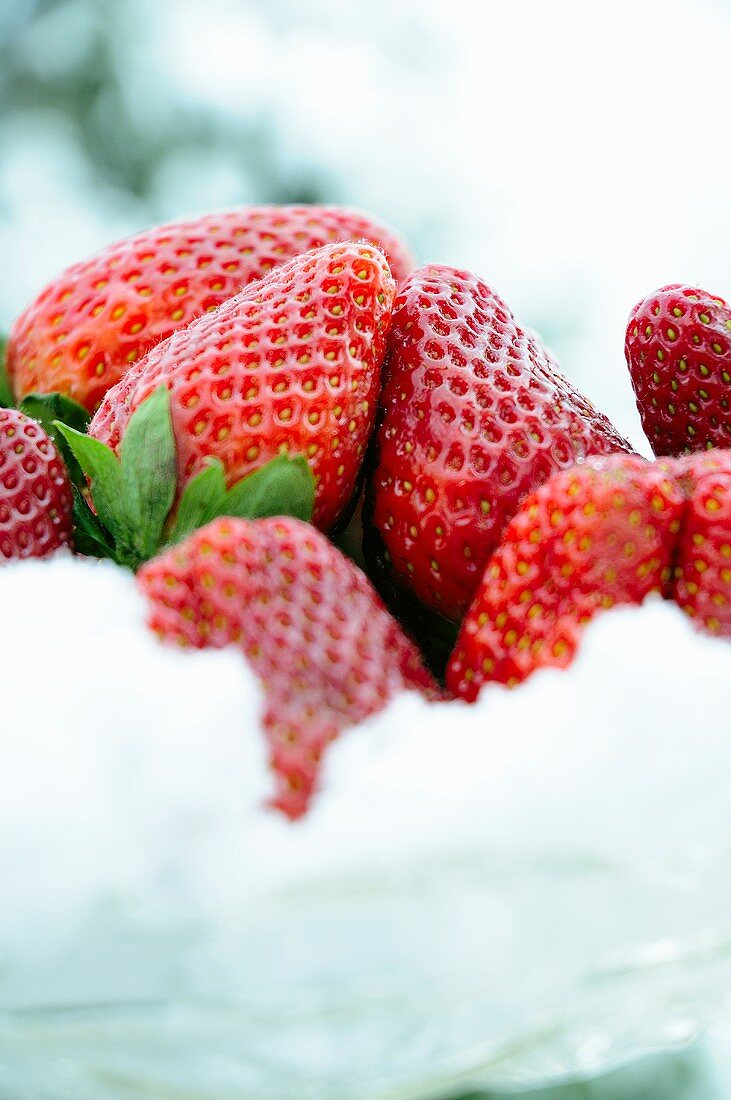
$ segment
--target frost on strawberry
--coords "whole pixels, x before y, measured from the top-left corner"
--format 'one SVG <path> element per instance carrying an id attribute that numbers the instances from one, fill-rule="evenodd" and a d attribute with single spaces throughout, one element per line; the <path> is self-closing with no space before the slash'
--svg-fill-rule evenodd
<path id="1" fill-rule="evenodd" d="M 456 695 L 474 701 L 483 683 L 491 680 L 514 686 L 542 666 L 566 667 L 575 654 L 584 627 L 599 612 L 619 604 L 640 604 L 650 593 L 669 594 L 674 549 L 683 514 L 684 496 L 671 471 L 633 456 L 617 455 L 588 461 L 557 474 L 524 501 L 490 561 L 462 626 L 447 672 L 447 685 Z"/>
<path id="2" fill-rule="evenodd" d="M 656 455 L 673 455 L 731 445 L 731 308 L 722 300 L 697 287 L 674 284 L 661 288 L 638 303 L 630 315 L 625 338 L 625 353 L 644 429 Z"/>
<path id="3" fill-rule="evenodd" d="M 589 455 L 631 450 L 607 420 L 559 374 L 553 361 L 537 340 L 518 325 L 508 307 L 484 282 L 467 272 L 432 264 L 413 273 L 402 286 L 396 300 L 388 348 L 375 467 L 370 483 L 370 560 L 419 601 L 448 620 L 458 621 L 468 606 L 488 558 L 520 500 L 554 473 Z"/>
<path id="4" fill-rule="evenodd" d="M 229 486 L 280 454 L 304 455 L 317 482 L 314 522 L 325 530 L 336 524 L 354 496 L 364 452 L 374 423 L 382 362 L 395 285 L 383 253 L 368 244 L 328 245 L 295 259 L 153 349 L 105 398 L 90 427 L 90 435 L 117 450 L 132 414 L 159 386 L 167 387 L 178 459 L 179 488 L 201 471 L 212 458 L 221 461 Z"/>
<path id="5" fill-rule="evenodd" d="M 321 759 L 328 744 L 345 729 L 378 712 L 399 690 L 414 689 L 435 695 L 436 688 L 421 664 L 419 653 L 381 603 L 366 577 L 313 527 L 288 517 L 254 521 L 219 519 L 148 564 L 139 572 L 139 581 L 150 602 L 150 624 L 165 641 L 198 648 L 238 646 L 260 679 L 267 700 L 264 724 L 276 779 L 275 804 L 291 818 L 304 813 L 317 783 Z"/>
<path id="6" fill-rule="evenodd" d="M 0 563 L 13 559 L 44 556 L 71 543 L 72 529 L 72 492 L 66 468 L 58 451 L 41 425 L 18 410 L 0 408 Z"/>
<path id="7" fill-rule="evenodd" d="M 403 279 L 414 266 L 408 248 L 392 231 L 368 215 L 342 206 L 307 206 L 250 206 L 157 227 L 111 246 L 101 254 L 74 265 L 51 283 L 15 322 L 11 330 L 8 354 L 9 376 L 18 400 L 30 392 L 60 392 L 70 395 L 93 413 L 106 392 L 152 347 L 293 257 L 331 242 L 366 240 L 384 250 L 397 280 Z"/>

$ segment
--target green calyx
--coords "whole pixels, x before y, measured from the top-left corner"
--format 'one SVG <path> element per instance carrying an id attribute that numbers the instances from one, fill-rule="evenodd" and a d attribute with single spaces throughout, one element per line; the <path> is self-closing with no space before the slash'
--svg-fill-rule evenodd
<path id="1" fill-rule="evenodd" d="M 287 514 L 309 522 L 313 514 L 315 490 L 314 478 L 305 458 L 281 455 L 227 489 L 222 462 L 210 457 L 203 469 L 188 482 L 175 508 L 177 485 L 177 462 L 168 391 L 164 386 L 157 389 L 132 415 L 117 455 L 107 445 L 85 434 L 83 429 L 59 418 L 53 424 L 85 477 L 75 480 L 75 542 L 79 552 L 114 560 L 135 570 L 167 545 L 180 541 L 194 530 L 219 516 L 254 518 Z M 94 508 L 93 512 L 86 499 L 86 478 Z"/>
<path id="2" fill-rule="evenodd" d="M 14 405 L 14 399 L 7 374 L 6 365 L 7 336 L 0 334 L 0 408 L 12 408 Z"/>

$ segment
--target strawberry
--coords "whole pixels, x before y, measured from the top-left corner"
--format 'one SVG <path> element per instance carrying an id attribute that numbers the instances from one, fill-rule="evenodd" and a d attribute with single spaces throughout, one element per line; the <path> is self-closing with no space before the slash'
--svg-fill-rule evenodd
<path id="1" fill-rule="evenodd" d="M 731 309 L 724 301 L 699 288 L 676 284 L 663 287 L 637 304 L 630 315 L 625 338 L 625 353 L 644 429 L 656 455 L 679 455 L 685 452 L 731 446 Z"/>
<path id="2" fill-rule="evenodd" d="M 618 455 L 588 461 L 559 473 L 524 500 L 487 567 L 462 627 L 447 672 L 447 687 L 458 696 L 474 701 L 484 681 L 493 680 L 513 686 L 542 666 L 566 667 L 574 656 L 583 628 L 600 610 L 619 604 L 638 604 L 651 592 L 668 593 L 676 537 L 680 528 L 684 504 L 683 493 L 668 470 L 634 456 Z"/>
<path id="3" fill-rule="evenodd" d="M 64 391 L 93 413 L 107 392 L 149 349 L 203 313 L 213 309 L 293 256 L 330 242 L 365 239 L 385 249 L 396 279 L 402 279 L 414 266 L 407 247 L 393 232 L 363 213 L 337 206 L 257 206 L 240 208 L 152 229 L 112 246 L 99 255 L 75 265 L 52 282 L 24 312 L 12 327 L 8 352 L 8 373 L 18 399 L 30 392 Z"/>
<path id="4" fill-rule="evenodd" d="M 143 567 L 137 577 L 150 602 L 150 624 L 163 640 L 194 648 L 237 646 L 245 655 L 262 684 L 266 701 L 264 725 L 277 782 L 274 803 L 292 819 L 304 814 L 317 783 L 322 755 L 328 744 L 345 729 L 376 713 L 399 691 L 412 688 L 433 696 L 437 689 L 422 666 L 417 651 L 385 609 L 365 576 L 314 528 L 295 519 L 279 517 L 254 521 L 222 518 L 214 521 Z"/>
<path id="5" fill-rule="evenodd" d="M 57 450 L 40 424 L 16 410 L 0 408 L 0 563 L 9 559 L 41 557 L 70 544 L 72 531 L 72 492 L 65 466 Z"/>
<path id="6" fill-rule="evenodd" d="M 91 424 L 88 434 L 118 450 L 132 413 L 160 386 L 168 389 L 181 489 L 212 457 L 221 460 L 229 486 L 282 452 L 305 455 L 318 482 L 314 522 L 326 530 L 338 521 L 353 496 L 364 450 L 373 426 L 385 339 L 395 288 L 386 260 L 378 249 L 366 244 L 345 243 L 325 246 L 294 259 L 157 346 L 108 393 Z"/>
<path id="7" fill-rule="evenodd" d="M 677 547 L 672 595 L 678 604 L 703 627 L 712 633 L 731 637 L 731 450 L 715 450 L 707 454 L 692 455 L 679 460 L 675 465 L 678 477 L 686 492 L 687 501 Z"/>
<path id="8" fill-rule="evenodd" d="M 507 305 L 484 282 L 467 272 L 433 264 L 415 271 L 403 284 L 396 299 L 388 347 L 374 470 L 369 489 L 370 530 L 365 547 L 375 570 L 390 571 L 398 589 L 393 599 L 402 600 L 406 589 L 447 620 L 458 620 L 466 609 L 503 528 L 523 497 L 556 471 L 588 455 L 631 450 L 607 420 L 559 374 L 555 364 L 538 340 L 519 327 Z"/>

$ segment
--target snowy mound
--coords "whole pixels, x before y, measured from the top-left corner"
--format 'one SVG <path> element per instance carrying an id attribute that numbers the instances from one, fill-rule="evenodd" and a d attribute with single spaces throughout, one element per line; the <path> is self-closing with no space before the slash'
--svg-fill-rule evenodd
<path id="1" fill-rule="evenodd" d="M 677 608 L 659 603 L 606 614 L 588 630 L 579 658 L 569 672 L 544 671 L 516 691 L 487 689 L 476 706 L 431 705 L 409 695 L 332 748 L 322 792 L 309 818 L 294 826 L 262 807 L 272 787 L 257 722 L 261 698 L 251 674 L 235 653 L 180 654 L 160 647 L 143 626 L 144 609 L 129 575 L 113 566 L 61 559 L 0 569 L 2 628 L 0 758 L 0 1095 L 87 1098 L 158 1094 L 256 1096 L 262 1100 L 347 1096 L 351 1100 L 449 1095 L 460 1084 L 526 1080 L 624 1057 L 636 1046 L 678 1039 L 714 1014 L 714 998 L 728 986 L 731 894 L 728 872 L 731 645 L 697 635 Z"/>

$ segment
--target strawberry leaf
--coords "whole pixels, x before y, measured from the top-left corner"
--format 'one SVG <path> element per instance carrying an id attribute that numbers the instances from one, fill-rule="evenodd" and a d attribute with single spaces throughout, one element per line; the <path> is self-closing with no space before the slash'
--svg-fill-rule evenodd
<path id="1" fill-rule="evenodd" d="M 73 483 L 81 487 L 85 484 L 84 474 L 68 443 L 55 426 L 56 422 L 61 422 L 83 433 L 87 429 L 90 418 L 89 412 L 70 398 L 60 393 L 52 393 L 48 394 L 32 393 L 23 398 L 19 407 L 23 413 L 39 422 L 57 447 L 66 464 Z"/>
<path id="2" fill-rule="evenodd" d="M 106 558 L 115 558 L 115 552 L 113 544 L 108 533 L 98 518 L 90 509 L 87 502 L 78 486 L 73 485 L 73 503 L 74 545 L 77 553 L 84 555 Z"/>
<path id="3" fill-rule="evenodd" d="M 221 514 L 243 518 L 261 518 L 280 515 L 288 515 L 310 522 L 313 514 L 315 494 L 314 476 L 306 460 L 301 456 L 291 459 L 285 455 L 280 455 L 238 482 L 228 491 Z"/>
<path id="4" fill-rule="evenodd" d="M 131 418 L 119 448 L 119 458 L 105 444 L 56 420 L 53 425 L 67 443 L 90 482 L 90 491 L 98 519 L 112 538 L 101 535 L 96 527 L 90 528 L 87 517 L 81 512 L 82 538 L 92 537 L 107 550 L 112 549 L 115 560 L 134 569 L 157 552 L 161 545 L 163 528 L 176 493 L 176 454 L 170 414 L 169 395 L 165 387 L 160 387 L 137 410 Z"/>
<path id="5" fill-rule="evenodd" d="M 143 402 L 130 419 L 119 449 L 122 492 L 125 522 L 128 530 L 126 540 L 134 557 L 140 563 L 152 556 L 160 547 L 164 525 L 176 495 L 176 450 L 170 413 L 169 392 L 162 386 Z"/>
<path id="6" fill-rule="evenodd" d="M 6 365 L 6 358 L 7 338 L 0 334 L 0 407 L 12 408 L 14 405 L 14 399 L 7 374 Z"/>
<path id="7" fill-rule="evenodd" d="M 197 529 L 223 513 L 227 494 L 223 465 L 218 458 L 210 458 L 206 467 L 190 480 L 185 487 L 167 540 L 171 543 L 180 541 Z"/>
<path id="8" fill-rule="evenodd" d="M 275 515 L 291 515 L 309 522 L 313 513 L 315 490 L 314 478 L 305 459 L 301 457 L 291 459 L 283 455 L 275 458 L 261 468 L 237 482 L 230 490 L 226 490 L 223 464 L 216 458 L 208 459 L 208 465 L 187 484 L 180 502 L 168 539 L 169 544 L 181 541 L 193 531 L 220 516 L 229 516 L 252 519 Z"/>
<path id="9" fill-rule="evenodd" d="M 52 427 L 65 442 L 88 478 L 96 515 L 90 510 L 78 485 L 76 499 L 77 545 L 82 552 L 110 557 L 134 569 L 158 552 L 163 541 L 175 543 L 220 515 L 251 519 L 286 514 L 310 522 L 315 500 L 315 479 L 305 458 L 281 455 L 227 489 L 223 464 L 218 458 L 209 458 L 204 468 L 187 483 L 174 514 L 170 514 L 176 494 L 176 451 L 167 389 L 161 386 L 134 413 L 120 444 L 119 458 L 103 443 L 56 419 Z"/>
<path id="10" fill-rule="evenodd" d="M 111 449 L 101 442 L 56 420 L 53 425 L 67 443 L 90 482 L 90 488 L 97 515 L 118 543 L 124 539 L 126 527 L 122 510 L 121 474 L 119 461 Z"/>

